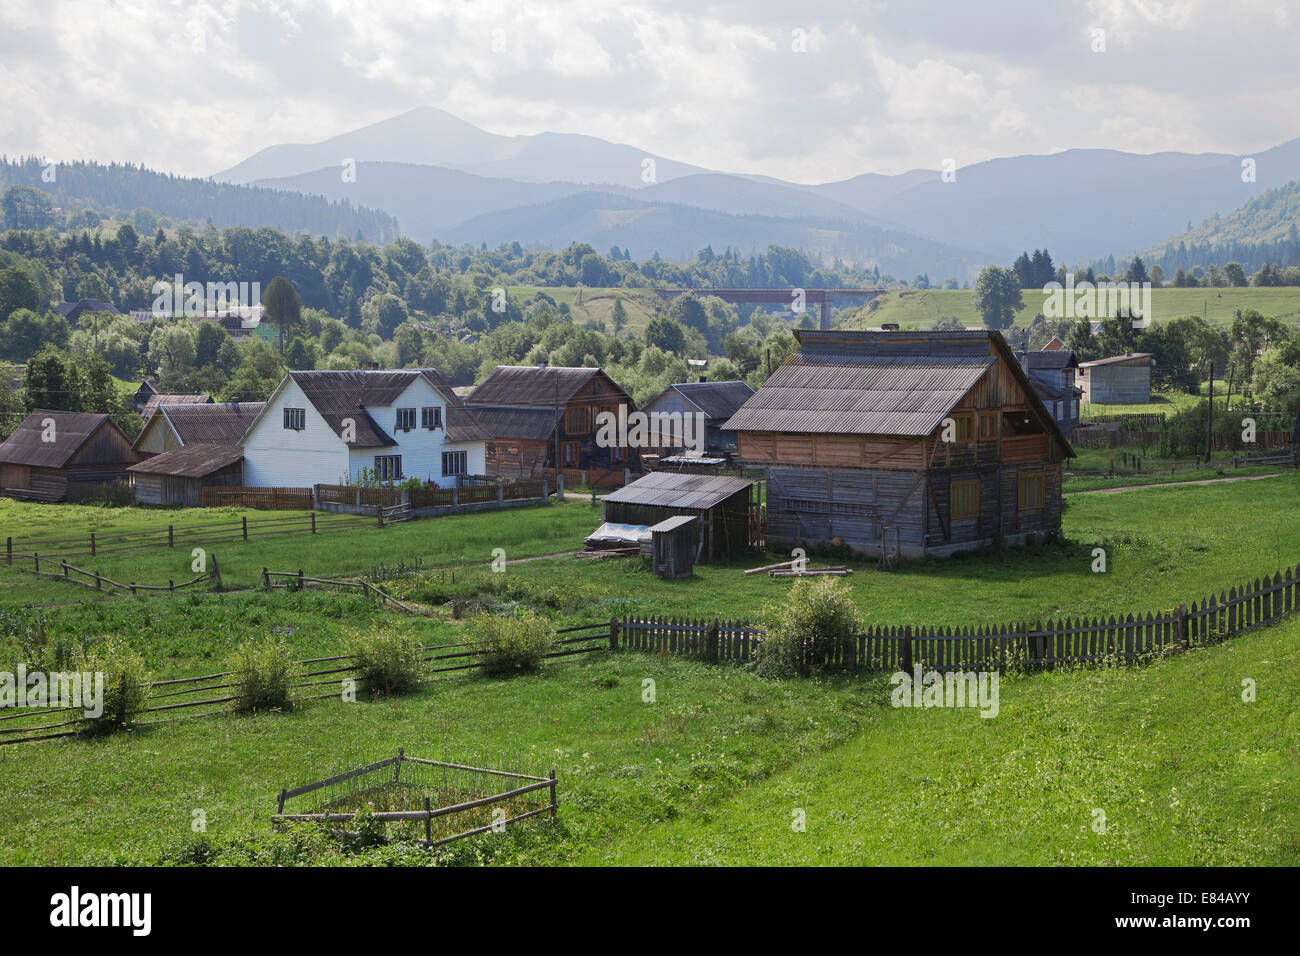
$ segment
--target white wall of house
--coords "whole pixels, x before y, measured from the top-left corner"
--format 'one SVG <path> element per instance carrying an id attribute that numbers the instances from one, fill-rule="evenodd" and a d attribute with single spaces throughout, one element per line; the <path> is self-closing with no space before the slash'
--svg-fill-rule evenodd
<path id="1" fill-rule="evenodd" d="M 485 474 L 485 443 L 448 443 L 446 439 L 447 403 L 438 391 L 424 377 L 417 377 L 391 406 L 371 406 L 367 410 L 379 426 L 398 442 L 398 446 L 387 448 L 353 449 L 348 456 L 353 481 L 358 478 L 363 468 L 374 468 L 376 456 L 400 455 L 403 479 L 433 480 L 444 487 L 451 482 L 443 470 L 443 451 L 467 451 L 467 474 Z M 398 408 L 414 409 L 415 428 L 408 430 L 397 430 Z M 423 427 L 423 408 L 439 408 L 440 427 L 431 430 Z"/>
<path id="2" fill-rule="evenodd" d="M 244 439 L 245 458 L 243 468 L 244 485 L 258 487 L 308 487 L 318 483 L 332 484 L 344 481 L 349 473 L 349 455 L 344 443 L 312 405 L 292 379 L 288 379 L 264 410 L 254 429 Z M 284 411 L 287 407 L 305 409 L 305 427 L 301 430 L 284 428 Z"/>

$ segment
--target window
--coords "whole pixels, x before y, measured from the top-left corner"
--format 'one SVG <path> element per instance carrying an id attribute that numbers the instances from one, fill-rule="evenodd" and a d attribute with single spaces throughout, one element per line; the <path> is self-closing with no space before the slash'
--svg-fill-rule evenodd
<path id="1" fill-rule="evenodd" d="M 980 482 L 976 480 L 952 481 L 950 487 L 950 518 L 955 521 L 963 519 L 978 518 L 980 507 Z"/>
<path id="2" fill-rule="evenodd" d="M 953 441 L 957 443 L 968 442 L 973 441 L 974 429 L 974 422 L 971 413 L 952 415 L 955 425 L 955 436 Z"/>
<path id="3" fill-rule="evenodd" d="M 425 407 L 421 409 L 421 427 L 426 429 L 433 430 L 442 426 L 442 411 L 441 407 L 436 406 L 434 407 Z"/>
<path id="4" fill-rule="evenodd" d="M 565 431 L 570 434 L 585 434 L 591 430 L 591 411 L 589 407 L 583 406 L 574 406 L 566 409 L 565 416 Z"/>
<path id="5" fill-rule="evenodd" d="M 580 443 L 576 441 L 566 441 L 562 443 L 562 467 L 566 467 L 570 468 L 577 467 L 580 459 Z"/>
<path id="6" fill-rule="evenodd" d="M 998 415 L 994 412 L 982 412 L 979 416 L 979 429 L 978 436 L 980 440 L 995 440 L 997 437 L 997 421 Z"/>
<path id="7" fill-rule="evenodd" d="M 462 451 L 442 452 L 442 471 L 444 475 L 462 475 L 467 473 L 467 451 Z"/>
<path id="8" fill-rule="evenodd" d="M 611 463 L 619 463 L 626 460 L 626 449 L 618 445 L 613 445 L 609 447 L 609 459 Z"/>
<path id="9" fill-rule="evenodd" d="M 375 456 L 375 470 L 377 479 L 381 481 L 388 481 L 399 480 L 403 477 L 402 472 L 400 455 Z"/>
<path id="10" fill-rule="evenodd" d="M 1030 510 L 1042 508 L 1044 504 L 1044 486 L 1045 478 L 1043 473 L 1038 473 L 1021 474 L 1018 479 L 1018 498 L 1020 510 Z"/>
<path id="11" fill-rule="evenodd" d="M 399 430 L 411 430 L 415 428 L 416 412 L 415 408 L 398 408 L 396 411 L 396 428 Z"/>
<path id="12" fill-rule="evenodd" d="M 305 409 L 297 408 L 285 408 L 283 411 L 284 416 L 283 425 L 284 429 L 301 430 L 305 429 Z"/>

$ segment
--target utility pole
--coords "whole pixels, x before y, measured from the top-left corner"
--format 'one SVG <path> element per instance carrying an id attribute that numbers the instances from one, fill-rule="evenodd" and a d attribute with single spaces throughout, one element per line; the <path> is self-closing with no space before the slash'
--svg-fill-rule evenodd
<path id="1" fill-rule="evenodd" d="M 1208 465 L 1212 455 L 1213 435 L 1213 398 L 1214 364 L 1212 359 L 1209 364 L 1209 398 L 1207 422 L 1207 432 L 1206 461 Z"/>

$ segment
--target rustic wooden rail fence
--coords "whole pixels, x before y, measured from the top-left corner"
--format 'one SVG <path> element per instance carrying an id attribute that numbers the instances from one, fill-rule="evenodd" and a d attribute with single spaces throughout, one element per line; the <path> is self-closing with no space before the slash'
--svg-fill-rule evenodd
<path id="1" fill-rule="evenodd" d="M 364 516 L 319 514 L 312 511 L 302 515 L 280 515 L 250 520 L 246 515 L 237 520 L 180 526 L 170 525 L 160 529 L 103 534 L 91 529 L 83 536 L 61 538 L 23 539 L 7 536 L 5 540 L 5 560 L 10 564 L 15 559 L 26 560 L 105 555 L 161 547 L 185 549 L 200 545 L 246 541 L 251 538 L 291 534 L 315 534 L 372 525 L 372 521 Z"/>
<path id="2" fill-rule="evenodd" d="M 238 700 L 238 694 L 219 693 L 239 690 L 238 672 L 230 670 L 203 675 L 154 681 L 140 686 L 146 691 L 145 705 L 129 721 L 124 714 L 118 723 L 135 728 L 171 724 L 179 712 L 205 707 L 202 711 L 179 716 L 208 717 L 228 712 L 228 706 Z M 81 733 L 80 707 L 39 707 L 0 716 L 0 746 L 75 736 Z M 292 685 L 295 690 L 319 691 L 321 687 L 334 686 L 332 691 L 297 697 L 299 703 L 323 700 L 343 700 L 341 680 L 360 678 L 361 666 L 352 654 L 307 658 L 296 663 L 303 669 L 302 680 Z M 483 668 L 484 642 L 467 641 L 423 646 L 421 662 L 426 676 Z M 608 626 L 604 621 L 557 629 L 555 645 L 560 648 L 545 655 L 546 660 L 603 651 L 607 645 Z M 138 715 L 161 715 L 152 719 L 136 720 Z M 597 642 L 595 646 L 573 647 Z"/>
<path id="3" fill-rule="evenodd" d="M 410 783 L 402 777 L 403 767 L 427 768 L 522 781 L 521 786 L 434 808 L 428 795 L 423 797 L 423 810 L 379 811 L 367 814 L 369 819 L 385 823 L 424 823 L 424 837 L 416 841 L 430 849 L 545 814 L 555 820 L 558 810 L 558 778 L 554 768 L 544 777 L 497 769 L 482 768 L 408 756 L 401 747 L 395 756 L 289 790 L 282 790 L 278 797 L 277 810 L 271 817 L 272 828 L 279 829 L 289 823 L 344 824 L 354 822 L 357 811 L 337 811 L 327 808 L 319 812 L 285 813 L 286 802 L 299 797 L 328 790 L 344 783 L 358 784 L 371 793 L 399 788 Z M 433 821 L 476 810 L 509 803 L 543 790 L 549 791 L 547 802 L 494 822 L 434 839 Z M 368 784 L 368 778 L 380 774 L 377 780 Z"/>
<path id="4" fill-rule="evenodd" d="M 152 585 L 140 584 L 134 581 L 124 584 L 102 575 L 95 571 L 88 571 L 69 564 L 66 560 L 57 562 L 61 572 L 40 571 L 40 556 L 34 556 L 35 567 L 32 572 L 39 575 L 56 578 L 97 590 L 103 590 L 103 585 L 108 585 L 110 590 L 114 588 L 128 591 L 135 597 L 139 591 L 164 591 L 172 593 L 204 582 L 208 582 L 220 587 L 222 582 L 217 561 L 215 555 L 208 555 L 210 570 L 188 581 L 178 584 L 170 579 L 167 585 Z M 80 575 L 90 580 L 82 580 L 71 575 Z"/>
<path id="5" fill-rule="evenodd" d="M 1275 574 L 1169 611 L 1095 619 L 1077 619 L 969 627 L 879 626 L 868 628 L 826 660 L 807 662 L 868 671 L 909 671 L 917 665 L 926 670 L 1050 669 L 1071 665 L 1129 664 L 1196 646 L 1208 645 L 1270 625 L 1300 610 L 1300 566 Z M 709 661 L 749 662 L 756 658 L 762 632 L 749 623 L 668 618 L 628 619 L 609 621 L 609 647 L 663 654 L 697 656 Z"/>
<path id="6" fill-rule="evenodd" d="M 304 590 L 308 584 L 326 585 L 357 589 L 377 598 L 382 603 L 390 603 L 400 609 L 409 613 L 419 613 L 374 585 L 364 580 L 324 579 L 306 576 L 301 569 L 295 572 L 270 571 L 264 566 L 261 573 L 261 583 L 269 589 L 287 589 Z M 274 578 L 287 578 L 287 582 L 283 584 L 274 583 Z"/>

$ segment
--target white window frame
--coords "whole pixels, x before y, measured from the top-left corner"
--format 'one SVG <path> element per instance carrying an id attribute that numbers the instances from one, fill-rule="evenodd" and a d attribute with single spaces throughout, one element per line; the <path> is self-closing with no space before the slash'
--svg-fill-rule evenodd
<path id="1" fill-rule="evenodd" d="M 306 425 L 305 420 L 305 408 L 297 408 L 285 407 L 283 410 L 283 428 L 290 430 L 305 430 Z"/>
<path id="2" fill-rule="evenodd" d="M 442 410 L 441 406 L 421 407 L 421 427 L 430 430 L 435 430 L 442 427 Z"/>
<path id="3" fill-rule="evenodd" d="M 468 474 L 468 452 L 463 451 L 446 451 L 442 452 L 442 473 L 446 476 L 455 476 Z M 460 464 L 459 471 L 454 468 L 449 470 L 448 465 L 450 461 L 453 465 Z"/>
<path id="4" fill-rule="evenodd" d="M 374 467 L 377 480 L 382 481 L 397 481 L 403 479 L 401 455 L 377 455 L 374 459 Z"/>
<path id="5" fill-rule="evenodd" d="M 414 430 L 416 426 L 416 408 L 399 408 L 396 409 L 395 426 L 397 430 L 404 431 Z"/>

